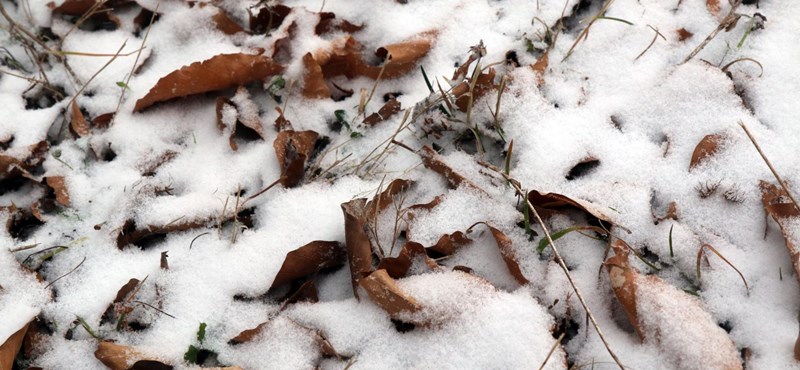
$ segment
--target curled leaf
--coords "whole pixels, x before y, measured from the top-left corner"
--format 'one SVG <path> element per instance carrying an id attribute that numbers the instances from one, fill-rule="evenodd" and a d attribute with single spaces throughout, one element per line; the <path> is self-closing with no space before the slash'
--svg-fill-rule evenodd
<path id="1" fill-rule="evenodd" d="M 600 160 L 592 156 L 585 158 L 573 166 L 565 177 L 566 179 L 571 181 L 584 176 L 590 173 L 597 168 L 600 164 Z"/>
<path id="2" fill-rule="evenodd" d="M 698 144 L 694 150 L 691 159 L 689 170 L 692 169 L 717 153 L 721 144 L 725 138 L 722 134 L 712 134 L 710 135 L 706 135 Z"/>
<path id="3" fill-rule="evenodd" d="M 688 31 L 684 28 L 681 28 L 676 31 L 678 38 L 679 41 L 684 41 L 692 37 L 693 33 Z"/>
<path id="4" fill-rule="evenodd" d="M 604 262 L 607 270 L 613 291 L 639 336 L 643 341 L 652 343 L 674 361 L 675 368 L 742 369 L 738 351 L 726 332 L 720 328 L 698 299 L 671 286 L 655 275 L 644 276 L 628 264 L 628 246 L 618 238 L 611 246 L 615 254 Z"/>
<path id="5" fill-rule="evenodd" d="M 284 69 L 270 58 L 262 55 L 240 54 L 220 54 L 202 62 L 196 62 L 175 71 L 163 77 L 151 88 L 147 94 L 136 102 L 133 112 L 140 112 L 156 103 L 207 92 L 220 90 L 253 82 L 264 80 L 268 77 L 279 73 Z"/>
<path id="6" fill-rule="evenodd" d="M 451 234 L 444 234 L 433 246 L 426 248 L 430 251 L 446 256 L 454 254 L 457 249 L 472 242 L 472 240 L 465 236 L 467 235 L 459 230 Z"/>
<path id="7" fill-rule="evenodd" d="M 26 323 L 18 330 L 5 339 L 0 348 L 0 369 L 12 369 L 16 358 L 22 346 L 26 334 L 31 323 L 31 321 Z"/>
<path id="8" fill-rule="evenodd" d="M 269 31 L 280 27 L 284 20 L 292 10 L 291 8 L 283 5 L 278 4 L 276 5 L 262 7 L 254 16 L 251 12 L 249 19 L 249 27 L 252 32 L 258 34 L 263 34 Z"/>
<path id="9" fill-rule="evenodd" d="M 367 219 L 366 218 L 366 199 L 361 198 L 350 201 L 341 205 L 344 214 L 345 222 L 345 235 L 347 251 L 354 294 L 358 299 L 358 289 L 359 281 L 366 276 L 372 271 L 372 247 L 368 236 L 366 232 Z"/>
<path id="10" fill-rule="evenodd" d="M 531 67 L 535 73 L 537 85 L 540 86 L 544 84 L 544 74 L 548 66 L 549 62 L 549 49 L 539 57 L 536 61 Z"/>
<path id="11" fill-rule="evenodd" d="M 800 282 L 800 237 L 798 237 L 797 232 L 793 225 L 800 217 L 800 212 L 788 196 L 783 188 L 764 181 L 760 181 L 760 186 L 763 206 L 768 216 L 773 218 L 780 228 L 795 271 L 799 282 Z"/>
<path id="12" fill-rule="evenodd" d="M 427 268 L 432 270 L 438 267 L 435 261 L 428 256 L 424 247 L 418 243 L 409 241 L 405 244 L 397 257 L 389 257 L 381 260 L 377 268 L 385 270 L 389 276 L 396 279 L 405 277 L 412 266 L 415 260 L 421 260 Z"/>
<path id="13" fill-rule="evenodd" d="M 76 102 L 71 103 L 71 113 L 70 128 L 73 133 L 79 137 L 83 137 L 89 135 L 90 131 L 89 126 L 85 117 L 78 106 Z"/>
<path id="14" fill-rule="evenodd" d="M 371 300 L 388 313 L 392 318 L 397 319 L 403 314 L 413 313 L 422 309 L 421 305 L 412 297 L 404 293 L 397 284 L 395 280 L 390 277 L 386 270 L 380 269 L 375 271 L 359 281 L 359 285 L 366 291 Z"/>
<path id="15" fill-rule="evenodd" d="M 549 193 L 543 194 L 537 190 L 533 190 L 528 193 L 528 199 L 530 202 L 543 217 L 547 217 L 566 209 L 577 209 L 593 217 L 610 225 L 616 224 L 611 218 L 601 211 L 599 206 L 587 201 L 578 199 L 574 199 L 558 193 Z"/>
<path id="16" fill-rule="evenodd" d="M 485 222 L 481 222 L 489 228 L 499 250 L 502 258 L 508 270 L 518 283 L 522 285 L 529 283 L 529 280 L 523 275 L 518 263 L 517 258 L 513 249 L 511 239 L 506 236 L 503 232 Z"/>
<path id="17" fill-rule="evenodd" d="M 272 284 L 271 289 L 285 284 L 295 279 L 313 274 L 321 270 L 342 265 L 344 262 L 346 252 L 343 245 L 338 242 L 332 241 L 313 241 L 295 250 L 288 253 L 283 263 Z"/>
<path id="18" fill-rule="evenodd" d="M 322 68 L 311 53 L 306 53 L 302 59 L 305 71 L 303 79 L 304 83 L 302 93 L 304 97 L 312 99 L 322 99 L 331 97 L 331 91 L 325 82 Z"/>
<path id="19" fill-rule="evenodd" d="M 279 132 L 273 144 L 281 169 L 280 183 L 285 187 L 290 188 L 299 185 L 304 176 L 306 163 L 313 153 L 319 134 L 313 131 L 298 131 L 288 130 Z"/>
<path id="20" fill-rule="evenodd" d="M 233 35 L 237 33 L 245 31 L 243 27 L 231 19 L 222 9 L 218 9 L 217 13 L 213 17 L 212 15 L 212 20 L 215 24 L 217 29 L 222 32 L 228 35 Z"/>
<path id="21" fill-rule="evenodd" d="M 172 369 L 173 367 L 153 359 L 132 347 L 120 345 L 106 341 L 101 341 L 95 353 L 95 357 L 99 360 L 106 366 L 112 370 L 147 369 L 157 369 L 161 370 Z"/>
<path id="22" fill-rule="evenodd" d="M 64 176 L 50 176 L 45 178 L 47 185 L 54 190 L 56 197 L 56 201 L 62 205 L 66 207 L 70 207 L 70 199 L 68 191 L 66 185 Z"/>
<path id="23" fill-rule="evenodd" d="M 267 137 L 262 126 L 258 112 L 258 107 L 252 100 L 249 93 L 246 88 L 240 86 L 237 90 L 236 94 L 230 99 L 219 97 L 216 101 L 216 113 L 217 125 L 222 131 L 229 130 L 229 145 L 234 151 L 238 150 L 238 145 L 234 139 L 239 125 L 250 130 L 263 140 Z"/>
<path id="24" fill-rule="evenodd" d="M 417 61 L 426 55 L 431 48 L 435 32 L 426 32 L 410 40 L 394 44 L 387 45 L 378 49 L 375 54 L 379 57 L 385 60 L 385 64 L 382 78 L 396 78 L 416 68 Z M 381 67 L 366 68 L 365 74 L 372 78 L 377 78 Z"/>
<path id="25" fill-rule="evenodd" d="M 720 4 L 720 0 L 706 0 L 706 6 L 708 10 L 711 14 L 715 16 L 719 15 L 721 8 Z"/>

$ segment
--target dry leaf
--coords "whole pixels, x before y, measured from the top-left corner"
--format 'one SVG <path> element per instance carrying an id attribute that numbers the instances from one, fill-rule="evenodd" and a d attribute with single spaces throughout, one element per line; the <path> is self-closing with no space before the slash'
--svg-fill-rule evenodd
<path id="1" fill-rule="evenodd" d="M 48 186 L 54 190 L 57 202 L 66 207 L 69 207 L 71 202 L 68 191 L 66 185 L 64 176 L 50 176 L 44 178 Z"/>
<path id="2" fill-rule="evenodd" d="M 97 0 L 67 0 L 57 7 L 55 7 L 53 2 L 48 3 L 48 6 L 52 9 L 54 13 L 58 13 L 75 16 L 82 16 L 92 8 L 97 2 Z M 95 13 L 101 13 L 108 12 L 109 8 L 113 8 L 123 4 L 133 2 L 132 0 L 109 0 L 95 9 Z"/>
<path id="3" fill-rule="evenodd" d="M 393 115 L 401 110 L 401 103 L 393 98 L 386 103 L 380 108 L 378 112 L 372 114 L 364 119 L 363 123 L 369 126 L 373 126 L 378 123 L 384 121 Z"/>
<path id="4" fill-rule="evenodd" d="M 341 31 L 350 34 L 354 33 L 364 28 L 360 25 L 354 25 L 346 20 L 336 19 L 335 13 L 327 12 L 319 13 L 320 20 L 315 28 L 315 35 L 322 35 L 337 31 Z"/>
<path id="5" fill-rule="evenodd" d="M 21 348 L 26 334 L 31 323 L 31 320 L 18 330 L 5 339 L 2 345 L 0 345 L 0 369 L 12 369 L 15 359 Z"/>
<path id="6" fill-rule="evenodd" d="M 588 174 L 600 165 L 600 160 L 592 156 L 583 159 L 572 167 L 568 173 L 565 177 L 568 180 L 573 180 L 577 178 L 582 177 Z"/>
<path id="7" fill-rule="evenodd" d="M 262 332 L 264 331 L 271 322 L 271 320 L 260 324 L 254 328 L 245 330 L 229 341 L 229 344 L 235 345 L 252 341 L 254 339 Z"/>
<path id="8" fill-rule="evenodd" d="M 375 271 L 359 281 L 359 285 L 365 290 L 373 302 L 386 311 L 392 318 L 397 319 L 403 314 L 413 313 L 423 309 L 414 298 L 409 296 L 402 291 L 394 280 L 388 274 L 385 270 L 381 269 Z"/>
<path id="9" fill-rule="evenodd" d="M 786 247 L 789 252 L 798 282 L 800 282 L 800 240 L 797 235 L 797 231 L 793 229 L 793 223 L 800 218 L 800 212 L 782 188 L 774 185 L 765 181 L 761 181 L 760 186 L 763 206 L 767 214 L 773 218 L 779 226 L 785 241 Z"/>
<path id="10" fill-rule="evenodd" d="M 528 193 L 528 199 L 540 214 L 544 218 L 548 217 L 565 209 L 577 209 L 584 212 L 588 215 L 598 219 L 611 225 L 617 224 L 601 210 L 599 206 L 587 201 L 578 199 L 573 199 L 558 193 L 551 193 L 543 194 L 536 190 L 533 190 Z"/>
<path id="11" fill-rule="evenodd" d="M 684 41 L 692 37 L 693 35 L 694 34 L 688 31 L 684 28 L 679 28 L 676 32 L 678 36 L 678 40 L 680 41 Z"/>
<path id="12" fill-rule="evenodd" d="M 269 31 L 280 27 L 286 17 L 293 10 L 286 6 L 278 4 L 279 5 L 267 6 L 261 8 L 255 16 L 251 12 L 249 19 L 249 27 L 252 32 L 258 34 L 263 34 Z"/>
<path id="13" fill-rule="evenodd" d="M 697 145 L 693 152 L 690 163 L 689 170 L 690 170 L 700 164 L 708 158 L 711 157 L 717 153 L 721 144 L 725 138 L 722 134 L 712 134 L 710 135 L 706 135 Z"/>
<path id="14" fill-rule="evenodd" d="M 441 158 L 436 151 L 429 146 L 425 145 L 419 154 L 425 166 L 426 167 L 442 175 L 447 181 L 451 188 L 456 189 L 462 184 L 473 188 L 485 193 L 485 191 L 463 176 L 458 173 L 447 165 Z"/>
<path id="15" fill-rule="evenodd" d="M 472 91 L 472 101 L 474 105 L 477 100 L 493 89 L 497 88 L 497 85 L 494 83 L 496 72 L 493 68 L 489 68 L 488 72 L 483 72 L 479 74 L 473 90 Z M 459 87 L 453 88 L 453 94 L 457 97 L 455 102 L 461 112 L 466 112 L 469 108 L 469 86 L 465 86 L 464 84 L 468 84 L 472 81 L 467 81 Z"/>
<path id="16" fill-rule="evenodd" d="M 285 118 L 284 113 L 281 108 L 276 106 L 275 109 L 279 115 L 274 122 L 274 126 L 276 131 L 280 132 L 286 130 L 288 131 L 293 129 L 291 122 Z"/>
<path id="17" fill-rule="evenodd" d="M 306 162 L 312 154 L 319 135 L 313 131 L 298 131 L 288 130 L 279 132 L 273 144 L 279 164 L 281 165 L 281 173 L 280 182 L 284 187 L 289 188 L 299 185 L 304 176 Z"/>
<path id="18" fill-rule="evenodd" d="M 518 283 L 522 285 L 529 283 L 529 281 L 522 273 L 512 246 L 512 241 L 501 231 L 485 222 L 481 222 L 489 228 L 500 252 L 502 258 L 509 271 Z"/>
<path id="19" fill-rule="evenodd" d="M 711 14 L 715 16 L 719 15 L 721 9 L 720 0 L 706 0 L 706 5 L 708 10 Z"/>
<path id="20" fill-rule="evenodd" d="M 263 81 L 268 77 L 279 73 L 284 69 L 270 58 L 262 55 L 241 54 L 220 54 L 202 62 L 196 62 L 175 71 L 161 78 L 147 94 L 136 102 L 134 112 L 139 112 L 156 103 L 170 100 L 176 98 L 234 87 L 257 81 Z M 227 73 L 219 73 L 223 70 Z"/>
<path id="21" fill-rule="evenodd" d="M 654 212 L 653 217 L 655 220 L 655 225 L 667 219 L 678 220 L 677 205 L 675 201 L 669 203 L 667 208 L 666 213 L 661 216 L 656 216 Z"/>
<path id="22" fill-rule="evenodd" d="M 435 32 L 425 32 L 408 41 L 387 45 L 378 49 L 375 54 L 384 60 L 383 64 L 379 66 L 368 65 L 363 60 L 361 51 L 362 47 L 356 40 L 349 35 L 334 41 L 331 50 L 320 50 L 314 54 L 314 58 L 322 68 L 323 73 L 326 78 L 342 75 L 352 78 L 360 76 L 365 76 L 376 80 L 379 76 L 383 79 L 390 79 L 399 77 L 416 68 L 417 61 L 426 55 L 430 49 L 435 36 Z"/>
<path id="23" fill-rule="evenodd" d="M 285 306 L 296 303 L 301 302 L 306 302 L 315 303 L 319 301 L 318 295 L 318 291 L 315 277 L 313 277 L 305 282 L 284 301 L 282 305 Z"/>
<path id="24" fill-rule="evenodd" d="M 231 19 L 222 9 L 218 9 L 218 11 L 213 17 L 212 15 L 212 20 L 215 24 L 217 29 L 224 33 L 228 35 L 233 35 L 237 33 L 245 31 L 243 27 Z"/>
<path id="25" fill-rule="evenodd" d="M 110 369 L 115 370 L 143 369 L 143 366 L 148 366 L 147 369 L 172 369 L 173 367 L 148 357 L 132 347 L 120 345 L 106 341 L 100 341 L 94 356 Z"/>
<path id="26" fill-rule="evenodd" d="M 621 240 L 617 239 L 611 246 L 615 254 L 604 262 L 614 292 L 639 336 L 643 341 L 653 343 L 669 358 L 674 359 L 676 368 L 699 368 L 737 370 L 742 369 L 738 351 L 726 332 L 720 328 L 698 299 L 669 285 L 655 275 L 644 276 L 628 264 L 628 246 Z"/>
<path id="27" fill-rule="evenodd" d="M 436 34 L 435 32 L 427 32 L 419 35 L 411 40 L 385 46 L 378 49 L 375 54 L 380 58 L 385 60 L 384 67 L 377 67 L 367 68 L 367 76 L 377 79 L 380 73 L 380 69 L 383 68 L 382 78 L 396 78 L 416 68 L 417 61 L 426 55 L 432 47 L 432 43 Z"/>
<path id="28" fill-rule="evenodd" d="M 33 179 L 31 175 L 26 172 L 41 164 L 44 160 L 45 155 L 49 149 L 49 145 L 46 141 L 42 141 L 29 146 L 17 148 L 12 148 L 0 153 L 0 180 L 21 175 L 28 178 Z M 21 171 L 16 174 L 12 173 L 14 168 L 17 168 Z"/>
<path id="29" fill-rule="evenodd" d="M 366 231 L 367 220 L 366 219 L 366 199 L 360 198 L 349 201 L 341 205 L 344 214 L 345 222 L 345 237 L 348 257 L 354 294 L 358 299 L 358 286 L 361 279 L 369 274 L 372 270 L 372 247 Z"/>
<path id="30" fill-rule="evenodd" d="M 457 249 L 472 242 L 472 240 L 465 236 L 467 235 L 459 230 L 451 234 L 446 234 L 441 237 L 440 238 L 435 245 L 427 248 L 427 250 L 440 254 L 443 256 L 448 256 L 454 254 Z"/>
<path id="31" fill-rule="evenodd" d="M 549 50 L 542 54 L 540 58 L 531 66 L 534 71 L 536 78 L 537 86 L 540 86 L 544 84 L 544 74 L 548 66 L 549 62 Z"/>
<path id="32" fill-rule="evenodd" d="M 71 113 L 70 128 L 73 133 L 79 137 L 83 137 L 89 135 L 90 131 L 89 126 L 85 117 L 78 106 L 76 102 L 71 103 Z"/>
<path id="33" fill-rule="evenodd" d="M 306 53 L 302 59 L 305 71 L 303 79 L 304 83 L 302 91 L 303 96 L 310 99 L 325 99 L 331 97 L 331 93 L 329 88 L 325 82 L 322 68 L 311 53 Z"/>
<path id="34" fill-rule="evenodd" d="M 437 268 L 438 264 L 428 256 L 425 248 L 421 244 L 410 241 L 405 244 L 397 257 L 393 257 L 383 258 L 376 269 L 383 269 L 393 278 L 397 279 L 405 277 L 416 259 L 421 258 L 427 268 L 433 270 Z"/>
<path id="35" fill-rule="evenodd" d="M 295 279 L 311 275 L 321 270 L 336 267 L 342 265 L 346 257 L 346 252 L 343 245 L 335 241 L 313 241 L 301 247 L 288 253 L 270 288 L 271 289 L 281 286 Z"/>
<path id="36" fill-rule="evenodd" d="M 117 248 L 122 249 L 128 245 L 136 243 L 148 237 L 161 234 L 166 234 L 171 232 L 182 231 L 203 227 L 211 223 L 221 221 L 215 218 L 209 218 L 207 219 L 185 220 L 181 219 L 164 225 L 146 225 L 145 228 L 139 229 L 133 220 L 127 220 L 121 229 L 120 233 L 117 237 Z M 237 215 L 230 215 L 221 220 L 223 222 L 230 220 Z"/>
<path id="37" fill-rule="evenodd" d="M 392 204 L 395 196 L 409 189 L 414 184 L 413 180 L 395 179 L 387 186 L 385 190 L 368 202 L 366 206 L 369 217 L 375 217 L 375 213 L 382 211 Z"/>
<path id="38" fill-rule="evenodd" d="M 241 125 L 253 131 L 259 137 L 263 140 L 266 136 L 258 114 L 258 107 L 252 100 L 249 93 L 246 88 L 240 86 L 237 90 L 236 94 L 230 99 L 222 97 L 218 97 L 216 101 L 216 112 L 217 126 L 223 131 L 227 129 L 230 131 L 229 138 L 229 144 L 232 150 L 238 150 L 238 146 L 235 141 L 235 137 L 237 130 L 237 126 Z"/>

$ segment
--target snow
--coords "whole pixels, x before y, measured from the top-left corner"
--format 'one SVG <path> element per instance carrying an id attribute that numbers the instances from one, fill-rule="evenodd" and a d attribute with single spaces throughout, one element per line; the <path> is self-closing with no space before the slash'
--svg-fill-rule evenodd
<path id="1" fill-rule="evenodd" d="M 3 3 L 13 20 L 30 31 L 46 27 L 63 40 L 66 65 L 51 54 L 42 65 L 50 83 L 63 89 L 65 98 L 47 107 L 33 107 L 47 91 L 9 73 L 40 80 L 39 68 L 0 19 L 0 54 L 18 59 L 21 69 L 4 59 L 0 68 L 0 138 L 6 155 L 20 156 L 25 147 L 46 140 L 52 145 L 34 176 L 64 176 L 71 205 L 43 214 L 44 225 L 17 234 L 0 229 L 0 343 L 37 315 L 51 331 L 27 365 L 53 369 L 105 367 L 93 357 L 97 341 L 73 321 L 79 316 L 100 336 L 153 354 L 179 368 L 191 367 L 182 358 L 202 321 L 209 326 L 204 347 L 217 352 L 219 363 L 247 368 L 431 368 L 539 368 L 566 322 L 578 330 L 565 336 L 548 361 L 548 368 L 579 367 L 616 368 L 549 247 L 542 254 L 535 251 L 545 232 L 532 218 L 533 239 L 525 233 L 521 202 L 508 182 L 477 159 L 504 169 L 508 145 L 494 129 L 495 90 L 474 102 L 471 127 L 437 111 L 423 112 L 416 105 L 430 96 L 418 66 L 446 89 L 454 68 L 465 61 L 471 47 L 482 41 L 487 50 L 481 65 L 505 61 L 507 51 L 515 51 L 522 67 L 493 66 L 509 79 L 497 118 L 506 139 L 514 141 L 509 174 L 527 191 L 553 192 L 591 202 L 629 232 L 615 226 L 610 232 L 653 261 L 656 271 L 631 254 L 629 263 L 644 274 L 658 275 L 665 284 L 638 291 L 643 329 L 651 335 L 640 341 L 613 293 L 603 263 L 607 244 L 572 231 L 555 242 L 610 345 L 627 368 L 713 368 L 717 357 L 750 351 L 746 369 L 800 368 L 791 351 L 797 338 L 800 291 L 780 228 L 764 215 L 759 180 L 776 181 L 738 123 L 745 123 L 795 195 L 799 185 L 797 103 L 800 99 L 799 58 L 800 4 L 763 1 L 736 9 L 743 16 L 732 30 L 721 32 L 690 61 L 683 60 L 714 30 L 731 7 L 725 0 L 719 14 L 710 13 L 704 1 L 616 0 L 567 59 L 568 51 L 602 2 L 579 8 L 579 0 L 387 1 L 374 2 L 295 0 L 282 2 L 295 9 L 278 28 L 265 35 L 225 35 L 210 20 L 220 7 L 247 29 L 249 8 L 260 2 L 225 0 L 203 7 L 182 2 L 139 1 L 113 10 L 123 22 L 117 30 L 72 29 L 75 19 L 52 13 L 45 0 Z M 318 275 L 319 302 L 282 306 L 277 293 L 268 291 L 288 252 L 315 240 L 346 242 L 341 204 L 359 197 L 371 198 L 397 177 L 412 180 L 416 183 L 376 218 L 379 244 L 395 257 L 406 240 L 430 246 L 444 236 L 486 221 L 510 238 L 516 259 L 529 284 L 521 287 L 509 272 L 487 227 L 478 224 L 468 235 L 473 241 L 441 260 L 435 271 L 416 268 L 397 285 L 424 308 L 411 320 L 431 323 L 400 333 L 387 313 L 367 298 L 354 299 L 348 267 Z M 377 82 L 365 77 L 330 79 L 355 94 L 340 101 L 305 99 L 301 93 L 304 73 L 301 55 L 329 50 L 346 33 L 314 34 L 320 10 L 365 28 L 354 33 L 368 62 L 376 62 L 374 50 L 436 29 L 431 50 L 406 75 Z M 258 83 L 248 87 L 249 99 L 232 89 L 175 100 L 133 114 L 134 104 L 167 73 L 219 54 L 274 52 L 274 41 L 287 36 L 292 22 L 295 26 L 279 104 Z M 274 151 L 276 107 L 280 107 L 295 130 L 314 130 L 331 141 L 309 167 L 304 185 L 294 188 L 275 187 L 245 204 L 253 213 L 249 229 L 220 221 L 232 215 L 237 204 L 280 178 L 282 170 Z M 143 331 L 118 330 L 102 317 L 121 287 L 132 278 L 145 281 L 135 299 L 129 319 L 147 327 Z M 141 229 L 207 219 L 202 227 L 171 232 L 146 246 L 117 246 L 117 237 L 128 219 Z M 231 97 L 241 115 L 258 118 L 266 137 L 228 143 L 237 112 L 229 107 L 223 110 L 224 131 L 216 123 L 215 97 Z M 27 179 L 21 187 L 0 178 L 0 207 L 15 206 L 27 210 L 49 191 Z M 476 185 L 450 189 L 442 176 L 425 167 L 414 150 L 436 143 L 443 162 Z M 526 38 L 536 47 L 547 47 L 538 37 L 563 16 L 567 24 L 551 50 L 541 86 L 530 66 L 541 54 L 527 51 Z M 89 119 L 115 112 L 111 125 L 78 139 L 68 132 L 72 97 Z M 367 115 L 381 108 L 384 94 L 397 92 L 404 111 L 370 128 L 358 113 L 362 92 L 375 92 L 364 108 Z M 696 145 L 710 133 L 724 136 L 717 152 L 690 171 L 689 166 Z M 568 211 L 546 220 L 552 232 L 590 222 L 582 212 Z M 148 33 L 134 33 L 132 20 L 142 5 L 161 14 Z M 745 275 L 749 291 L 733 268 L 707 249 L 697 277 L 697 253 L 703 244 L 711 245 Z M 227 344 L 238 333 L 269 321 L 264 331 L 248 344 Z M 600 161 L 596 169 L 572 180 L 565 177 L 576 164 L 591 157 Z M 313 331 L 319 331 L 345 359 L 323 358 Z M 739 47 L 750 18 L 757 12 L 767 17 L 764 29 L 752 31 Z M 481 131 L 486 151 L 482 158 L 470 147 L 474 127 Z M 404 213 L 402 208 L 429 202 L 439 195 L 442 202 L 434 208 Z M 335 110 L 343 110 L 351 129 L 333 130 Z M 655 221 L 672 201 L 677 205 L 677 218 Z M 800 234 L 800 220 L 790 220 L 786 231 L 795 242 Z M 439 137 L 431 132 L 443 123 L 452 129 Z M 161 252 L 168 252 L 169 270 L 160 269 Z M 676 34 L 681 27 L 694 34 L 682 42 Z M 19 266 L 38 268 L 42 282 Z M 46 248 L 65 246 L 46 260 Z M 456 266 L 470 267 L 473 275 L 451 270 Z M 0 225 L 10 214 L 1 210 Z"/>

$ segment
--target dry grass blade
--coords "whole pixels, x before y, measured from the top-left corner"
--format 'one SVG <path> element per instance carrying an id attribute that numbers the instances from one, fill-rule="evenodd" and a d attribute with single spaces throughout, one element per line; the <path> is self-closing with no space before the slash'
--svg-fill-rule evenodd
<path id="1" fill-rule="evenodd" d="M 702 244 L 698 252 L 697 258 L 696 273 L 698 284 L 699 284 L 701 276 L 701 261 L 703 253 L 706 248 L 710 250 L 714 253 L 738 273 L 743 282 L 749 295 L 750 290 L 749 286 L 744 276 L 741 271 L 712 246 L 708 244 Z"/>
<path id="2" fill-rule="evenodd" d="M 741 15 L 734 13 L 740 4 L 742 0 L 735 0 L 728 14 L 717 27 L 679 64 L 683 64 L 691 60 L 695 56 L 712 40 L 713 40 L 720 31 L 736 24 Z"/>
<path id="3" fill-rule="evenodd" d="M 581 41 L 587 39 L 589 30 L 596 20 L 601 18 L 605 13 L 614 1 L 615 0 L 607 0 L 603 7 L 599 11 L 591 20 L 578 36 L 575 41 L 567 52 L 565 57 L 562 60 L 562 62 L 567 60 L 572 54 L 574 50 Z"/>
<path id="4" fill-rule="evenodd" d="M 766 156 L 760 146 L 757 142 L 752 134 L 744 123 L 740 119 L 739 124 L 743 129 L 767 165 L 778 182 L 791 200 L 794 205 L 799 212 L 800 210 L 800 206 L 792 194 L 788 187 L 786 183 L 779 175 L 775 169 L 772 164 Z"/>
<path id="5" fill-rule="evenodd" d="M 656 32 L 652 40 L 649 44 L 634 60 L 635 61 L 637 60 L 642 56 L 653 46 L 659 36 L 660 37 L 666 41 L 666 38 L 659 31 L 659 30 L 649 25 L 647 26 Z"/>
<path id="6" fill-rule="evenodd" d="M 745 57 L 743 58 L 739 58 L 732 61 L 727 64 L 720 69 L 724 72 L 726 72 L 727 71 L 729 67 L 736 63 L 744 61 L 749 61 L 754 63 L 758 65 L 760 69 L 760 72 L 759 77 L 763 76 L 764 69 L 761 63 L 756 60 L 752 58 L 749 58 Z"/>
<path id="7" fill-rule="evenodd" d="M 555 260 L 565 274 L 570 285 L 578 298 L 581 305 L 584 309 L 588 317 L 606 349 L 609 354 L 621 370 L 626 369 L 616 354 L 611 348 L 596 320 L 591 310 L 588 306 L 580 290 L 575 283 L 573 278 L 560 253 L 546 225 L 536 209 L 530 202 L 525 192 L 521 189 L 519 181 L 506 174 L 501 170 L 492 165 L 486 164 L 486 166 L 502 176 L 509 182 L 519 196 L 523 197 L 543 231 L 552 248 Z"/>
<path id="8" fill-rule="evenodd" d="M 125 87 L 129 86 L 130 80 L 135 72 L 141 56 L 141 54 L 145 47 L 145 44 L 149 36 L 152 27 L 148 27 L 139 49 L 137 50 L 137 54 L 134 62 L 129 73 L 126 78 L 124 86 L 122 89 L 118 103 L 115 109 L 115 113 L 118 112 L 124 98 L 127 89 Z M 155 20 L 160 4 L 160 0 L 156 5 L 156 6 L 151 16 L 150 22 L 151 26 Z"/>
<path id="9" fill-rule="evenodd" d="M 120 47 L 110 60 L 105 64 L 93 75 L 89 79 L 75 94 L 71 99 L 67 106 L 71 106 L 75 101 L 78 96 L 80 96 L 84 89 L 106 68 L 118 57 L 120 56 L 122 51 L 126 47 L 127 39 Z"/>
<path id="10" fill-rule="evenodd" d="M 539 368 L 539 370 L 540 370 L 544 369 L 548 361 L 552 355 L 558 347 L 563 339 L 566 333 L 562 333 L 554 344 L 549 351 L 543 362 Z"/>

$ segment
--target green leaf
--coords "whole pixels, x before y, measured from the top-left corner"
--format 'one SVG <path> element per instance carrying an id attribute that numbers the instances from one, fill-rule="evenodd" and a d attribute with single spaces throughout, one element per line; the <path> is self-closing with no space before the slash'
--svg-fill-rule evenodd
<path id="1" fill-rule="evenodd" d="M 431 93 L 435 92 L 434 91 L 431 83 L 422 65 L 420 65 L 420 68 L 426 84 L 430 92 Z"/>
<path id="2" fill-rule="evenodd" d="M 336 122 L 340 123 L 344 123 L 346 122 L 346 118 L 345 114 L 346 114 L 345 110 L 339 109 L 340 110 L 335 110 L 334 113 L 336 120 Z"/>
<path id="3" fill-rule="evenodd" d="M 187 351 L 184 355 L 184 360 L 188 363 L 193 364 L 197 364 L 198 358 L 198 353 L 201 350 L 193 345 L 190 345 Z"/>
<path id="4" fill-rule="evenodd" d="M 197 334 L 197 338 L 201 345 L 204 340 L 206 331 L 207 324 L 203 322 L 199 326 L 199 327 Z"/>
<path id="5" fill-rule="evenodd" d="M 129 89 L 129 87 L 126 83 L 122 81 L 118 81 L 117 83 L 116 81 L 116 85 L 121 88 L 125 89 Z"/>
<path id="6" fill-rule="evenodd" d="M 574 226 L 564 229 L 563 229 L 551 234 L 552 241 L 554 241 L 574 231 L 585 230 L 591 230 L 603 234 L 607 233 L 603 230 L 594 226 Z M 549 240 L 546 238 L 542 238 L 536 250 L 541 253 L 549 244 Z M 585 236 L 599 240 L 604 240 L 602 239 L 583 234 Z"/>
<path id="7" fill-rule="evenodd" d="M 352 131 L 350 135 L 351 138 L 359 138 L 365 136 L 361 133 L 356 131 Z"/>

